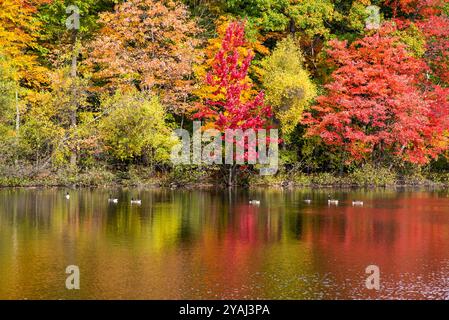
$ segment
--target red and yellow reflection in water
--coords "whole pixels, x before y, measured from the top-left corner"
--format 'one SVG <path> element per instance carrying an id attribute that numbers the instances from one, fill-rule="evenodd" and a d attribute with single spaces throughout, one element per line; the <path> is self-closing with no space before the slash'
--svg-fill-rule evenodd
<path id="1" fill-rule="evenodd" d="M 412 192 L 376 191 L 338 194 L 341 200 L 340 206 L 328 206 L 325 192 L 267 190 L 254 193 L 262 202 L 260 206 L 248 205 L 248 194 L 196 191 L 173 192 L 165 191 L 140 191 L 142 207 L 130 206 L 127 200 L 137 191 L 121 192 L 119 205 L 107 204 L 108 191 L 76 191 L 67 202 L 61 190 L 1 190 L 0 198 L 3 204 L 0 209 L 0 298 L 101 299 L 258 299 L 419 298 L 448 298 L 449 242 L 449 199 L 446 194 L 434 192 Z M 365 288 L 365 267 L 375 264 L 381 269 L 381 289 L 378 293 Z M 78 265 L 81 271 L 81 291 L 65 290 L 65 266 Z M 364 207 L 351 207 L 351 200 L 355 197 L 365 200 Z M 302 200 L 306 195 L 314 198 L 311 205 L 304 204 Z"/>

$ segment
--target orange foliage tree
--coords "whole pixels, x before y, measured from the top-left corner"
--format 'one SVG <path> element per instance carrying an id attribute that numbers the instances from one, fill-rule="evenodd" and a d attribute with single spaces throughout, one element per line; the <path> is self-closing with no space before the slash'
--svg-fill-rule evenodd
<path id="1" fill-rule="evenodd" d="M 114 12 L 101 13 L 99 21 L 103 26 L 99 34 L 90 45 L 91 51 L 87 63 L 93 70 L 92 80 L 96 82 L 99 88 L 112 90 L 136 87 L 142 91 L 150 91 L 160 96 L 161 100 L 169 110 L 181 114 L 188 105 L 188 98 L 193 88 L 192 73 L 192 65 L 200 61 L 200 55 L 196 48 L 199 43 L 198 36 L 201 31 L 194 20 L 190 19 L 189 13 L 186 7 L 178 1 L 168 0 L 133 0 L 117 5 Z"/>

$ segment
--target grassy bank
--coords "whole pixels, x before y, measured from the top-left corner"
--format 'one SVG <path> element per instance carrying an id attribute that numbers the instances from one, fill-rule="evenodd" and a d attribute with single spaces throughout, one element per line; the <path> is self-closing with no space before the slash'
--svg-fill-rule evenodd
<path id="1" fill-rule="evenodd" d="M 148 187 L 194 188 L 208 186 L 218 186 L 222 183 L 217 177 L 217 172 L 205 170 L 204 168 L 179 167 L 167 172 L 160 172 L 141 166 L 135 166 L 123 171 L 112 170 L 102 167 L 76 173 L 69 171 L 47 172 L 31 175 L 16 174 L 0 175 L 0 187 L 53 187 L 57 186 L 64 187 Z M 401 173 L 383 168 L 375 168 L 367 166 L 362 169 L 357 169 L 350 173 L 341 174 L 329 172 L 308 174 L 293 170 L 288 171 L 282 170 L 273 176 L 266 176 L 252 175 L 247 181 L 247 186 L 254 187 L 270 186 L 287 187 L 384 187 L 407 186 L 449 186 L 449 172 L 423 172 Z"/>
<path id="2" fill-rule="evenodd" d="M 252 177 L 250 186 L 284 186 L 297 187 L 385 187 L 408 186 L 449 186 L 449 173 L 435 173 L 427 175 L 402 175 L 390 174 L 383 176 L 366 176 L 354 173 L 340 175 L 335 173 L 320 173 L 312 174 L 296 173 L 292 175 L 282 174 L 272 177 Z"/>

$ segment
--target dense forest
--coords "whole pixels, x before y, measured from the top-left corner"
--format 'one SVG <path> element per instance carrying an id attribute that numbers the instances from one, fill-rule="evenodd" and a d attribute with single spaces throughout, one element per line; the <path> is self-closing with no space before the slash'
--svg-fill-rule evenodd
<path id="1" fill-rule="evenodd" d="M 40 185 L 149 185 L 156 184 L 176 186 L 207 183 L 308 185 L 381 185 L 435 183 L 449 183 L 449 0 L 159 0 L 0 0 L 0 186 Z M 248 129 L 275 128 L 279 130 L 279 170 L 275 176 L 259 177 L 256 165 L 231 166 L 171 163 L 170 152 L 178 142 L 173 135 L 174 129 L 183 128 L 191 131 L 195 120 L 201 120 L 204 128 L 223 130 L 237 128 Z M 231 181 L 224 178 L 230 169 L 236 175 Z"/>

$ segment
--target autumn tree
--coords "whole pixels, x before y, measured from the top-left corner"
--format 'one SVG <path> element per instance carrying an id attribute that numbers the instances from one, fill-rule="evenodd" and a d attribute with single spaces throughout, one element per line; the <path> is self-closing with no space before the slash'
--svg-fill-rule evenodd
<path id="1" fill-rule="evenodd" d="M 308 73 L 304 66 L 304 59 L 298 44 L 292 37 L 289 37 L 279 42 L 271 55 L 262 62 L 263 70 L 263 85 L 265 89 L 267 103 L 271 105 L 275 116 L 280 122 L 284 140 L 286 140 L 301 120 L 303 111 L 309 106 L 316 94 L 316 87 L 312 82 Z"/>
<path id="2" fill-rule="evenodd" d="M 47 169 L 57 168 L 66 164 L 64 157 L 67 150 L 65 145 L 60 143 L 64 138 L 65 134 L 65 130 L 59 121 L 60 117 L 54 98 L 50 92 L 41 92 L 30 95 L 29 99 L 30 107 L 23 116 L 23 124 L 20 128 L 20 143 L 16 152 L 20 157 L 24 167 L 31 166 L 31 171 L 27 174 L 37 173 Z"/>
<path id="3" fill-rule="evenodd" d="M 331 0 L 309 1 L 283 0 L 255 0 L 251 1 L 237 0 L 226 0 L 226 10 L 237 15 L 241 15 L 249 18 L 250 22 L 262 27 L 265 31 L 288 31 L 293 33 L 302 30 L 310 36 L 318 34 L 324 35 L 330 31 L 325 23 L 334 20 L 334 6 Z"/>
<path id="4" fill-rule="evenodd" d="M 37 52 L 41 49 L 37 40 L 41 25 L 35 16 L 39 6 L 49 1 L 42 0 L 2 0 L 0 4 L 0 69 L 0 78 L 2 94 L 0 109 L 1 118 L 0 126 L 3 130 L 1 153 L 5 155 L 10 155 L 9 160 L 14 159 L 14 165 L 17 165 L 18 156 L 19 132 L 23 119 L 24 107 L 27 102 L 28 95 L 31 91 L 39 89 L 47 83 L 46 73 L 47 69 L 39 64 Z"/>
<path id="5" fill-rule="evenodd" d="M 103 97 L 101 105 L 104 115 L 100 118 L 98 128 L 103 151 L 108 155 L 111 160 L 116 161 L 129 162 L 137 159 L 148 165 L 159 163 L 165 163 L 169 161 L 170 150 L 176 141 L 172 140 L 172 132 L 166 123 L 167 115 L 163 107 L 160 103 L 157 97 L 152 96 L 144 92 L 139 92 L 135 89 L 125 93 L 118 91 L 112 97 L 107 96 Z"/>
<path id="6" fill-rule="evenodd" d="M 252 28 L 269 37 L 277 40 L 287 34 L 299 36 L 303 53 L 311 68 L 318 69 L 319 55 L 326 41 L 336 34 L 348 38 L 363 33 L 367 16 L 366 7 L 372 2 L 368 0 L 342 1 L 322 0 L 315 1 L 302 0 L 225 0 L 225 11 L 234 15 L 247 19 Z"/>
<path id="7" fill-rule="evenodd" d="M 0 56 L 0 125 L 4 125 L 12 122 L 14 118 L 11 114 L 14 114 L 14 105 L 16 85 L 14 81 L 14 77 L 13 72 L 10 68 L 10 64 L 5 56 Z"/>
<path id="8" fill-rule="evenodd" d="M 5 0 L 0 2 L 0 52 L 1 66 L 8 74 L 9 81 L 15 96 L 16 117 L 16 127 L 20 126 L 20 113 L 19 102 L 24 94 L 22 88 L 33 89 L 40 88 L 42 84 L 46 83 L 46 69 L 39 64 L 36 52 L 39 47 L 37 40 L 41 24 L 34 16 L 37 11 L 38 6 L 48 2 L 44 0 Z"/>
<path id="9" fill-rule="evenodd" d="M 421 22 L 419 24 L 426 38 L 426 49 L 425 58 L 432 70 L 438 81 L 441 81 L 449 85 L 449 17 L 444 15 L 442 16 L 432 16 Z"/>
<path id="10" fill-rule="evenodd" d="M 98 35 L 92 42 L 90 46 L 91 50 L 88 61 L 93 73 L 92 80 L 96 82 L 98 89 L 123 90 L 137 88 L 141 91 L 147 91 L 160 96 L 161 100 L 170 111 L 181 114 L 188 105 L 188 99 L 192 89 L 192 66 L 200 60 L 196 48 L 199 43 L 197 37 L 200 31 L 194 20 L 190 19 L 189 13 L 185 5 L 177 1 L 169 0 L 158 1 L 154 0 L 132 0 L 117 5 L 114 12 L 105 12 L 100 15 L 99 23 L 103 25 Z"/>
<path id="11" fill-rule="evenodd" d="M 77 145 L 83 141 L 78 137 L 74 138 L 75 134 L 72 124 L 73 103 L 72 90 L 73 87 L 86 87 L 86 80 L 68 76 L 70 69 L 68 65 L 66 68 L 53 71 L 47 73 L 49 84 L 47 90 L 42 90 L 35 92 L 28 92 L 27 97 L 27 108 L 22 117 L 23 119 L 19 132 L 20 136 L 20 142 L 17 153 L 23 161 L 33 165 L 33 171 L 37 172 L 45 170 L 60 169 L 66 167 L 71 155 L 81 146 Z M 85 92 L 80 92 L 77 96 L 77 104 L 80 108 L 79 112 L 76 116 L 80 118 L 79 125 L 83 124 L 85 116 L 81 110 L 84 109 L 87 104 Z"/>
<path id="12" fill-rule="evenodd" d="M 75 6 L 80 17 L 77 33 L 78 40 L 82 42 L 82 44 L 92 38 L 99 29 L 98 16 L 101 12 L 112 10 L 114 5 L 118 1 L 112 0 L 53 0 L 39 7 L 36 16 L 37 20 L 46 27 L 40 29 L 38 35 L 38 40 L 43 49 L 41 55 L 45 62 L 57 68 L 64 67 L 72 58 L 71 54 L 73 43 L 73 35 L 74 29 L 68 29 L 66 25 L 67 21 L 74 12 L 71 9 Z"/>
<path id="13" fill-rule="evenodd" d="M 14 127 L 13 123 L 16 110 L 15 100 L 16 84 L 13 80 L 9 66 L 10 66 L 5 57 L 0 56 L 0 149 L 1 151 L 0 162 L 3 166 L 13 158 L 14 152 L 12 147 L 14 144 Z"/>
<path id="14" fill-rule="evenodd" d="M 448 93 L 446 89 L 433 85 L 427 81 L 425 75 L 428 68 L 425 62 L 412 56 L 403 44 L 399 43 L 399 39 L 391 35 L 393 29 L 386 24 L 380 32 L 363 38 L 348 45 L 346 41 L 332 41 L 328 52 L 330 59 L 336 68 L 332 75 L 333 81 L 326 85 L 327 94 L 317 98 L 317 104 L 307 116 L 304 122 L 309 125 L 308 135 L 320 137 L 328 145 L 342 148 L 351 156 L 346 160 L 353 161 L 368 159 L 379 163 L 396 158 L 409 163 L 424 164 L 436 157 L 448 147 L 444 132 L 449 128 L 448 117 L 449 106 L 447 99 Z"/>
<path id="15" fill-rule="evenodd" d="M 203 50 L 204 59 L 201 64 L 194 65 L 194 73 L 199 85 L 194 89 L 193 94 L 201 100 L 216 100 L 221 98 L 215 94 L 216 86 L 210 85 L 205 80 L 208 73 L 212 71 L 214 64 L 216 64 L 216 55 L 222 48 L 223 41 L 226 36 L 228 29 L 233 21 L 227 18 L 222 16 L 215 23 L 216 31 L 216 36 L 208 40 L 206 45 Z M 251 55 L 258 54 L 262 56 L 268 55 L 270 52 L 268 48 L 264 46 L 260 40 L 256 38 L 254 39 L 248 40 L 242 45 L 237 48 L 238 52 L 238 63 L 240 64 Z M 242 80 L 242 84 L 252 89 L 243 92 L 247 97 L 255 93 L 254 82 L 250 75 L 251 72 L 255 78 L 261 78 L 263 70 L 259 67 L 252 64 L 249 67 L 247 76 Z"/>
<path id="16" fill-rule="evenodd" d="M 392 9 L 393 13 L 394 21 L 401 33 L 412 28 L 417 28 L 421 34 L 414 37 L 409 37 L 409 42 L 412 46 L 417 43 L 423 42 L 424 46 L 424 52 L 423 57 L 431 68 L 431 72 L 435 82 L 449 84 L 449 19 L 447 10 L 448 0 L 426 0 L 422 1 L 408 0 L 390 0 L 385 2 L 386 6 Z M 422 34 L 423 40 L 420 39 Z"/>
<path id="17" fill-rule="evenodd" d="M 434 15 L 439 15 L 442 11 L 447 3 L 447 0 L 386 0 L 384 4 L 392 9 L 394 18 L 401 16 L 414 19 L 418 18 L 427 17 Z"/>
<path id="18" fill-rule="evenodd" d="M 263 129 L 267 128 L 269 124 L 268 120 L 272 115 L 271 107 L 265 104 L 263 91 L 256 94 L 251 94 L 251 83 L 247 80 L 249 67 L 254 56 L 250 52 L 242 59 L 240 55 L 241 49 L 247 47 L 247 41 L 245 38 L 245 24 L 242 22 L 231 22 L 227 29 L 220 48 L 214 59 L 211 71 L 206 75 L 205 84 L 210 87 L 214 88 L 212 92 L 213 98 L 204 100 L 199 106 L 194 118 L 204 120 L 206 128 L 213 128 L 223 133 L 228 129 L 240 129 L 244 131 L 248 129 Z M 235 165 L 230 165 L 227 169 L 227 181 L 228 185 L 232 185 L 236 183 L 235 178 L 238 167 Z M 241 143 L 245 144 L 245 140 Z"/>
<path id="19" fill-rule="evenodd" d="M 11 68 L 16 72 L 15 80 L 21 82 L 21 85 L 29 87 L 37 87 L 46 82 L 45 73 L 46 69 L 41 66 L 37 60 L 36 50 L 40 47 L 37 41 L 41 23 L 35 17 L 39 5 L 49 2 L 51 0 L 4 0 L 0 2 L 0 54 L 10 59 Z"/>
<path id="20" fill-rule="evenodd" d="M 54 72 L 69 78 L 56 82 L 60 85 L 70 83 L 71 88 L 56 88 L 58 96 L 62 91 L 68 96 L 60 97 L 67 109 L 62 113 L 69 116 L 70 122 L 70 139 L 66 139 L 65 144 L 70 147 L 70 163 L 72 170 L 77 171 L 78 161 L 78 156 L 81 146 L 77 144 L 82 139 L 76 135 L 80 132 L 78 125 L 86 106 L 82 101 L 85 88 L 79 86 L 84 80 L 86 73 L 82 59 L 85 54 L 85 44 L 99 28 L 97 21 L 99 12 L 113 8 L 114 0 L 53 0 L 40 7 L 36 15 L 37 19 L 46 27 L 39 31 L 38 40 L 42 47 L 41 58 L 47 64 L 52 66 Z M 65 72 L 68 65 L 71 72 Z M 68 98 L 70 103 L 65 103 Z M 51 84 L 53 90 L 55 85 Z"/>

